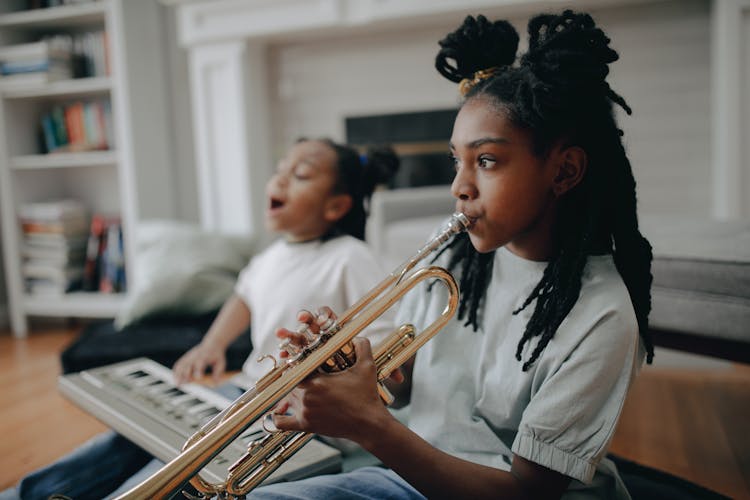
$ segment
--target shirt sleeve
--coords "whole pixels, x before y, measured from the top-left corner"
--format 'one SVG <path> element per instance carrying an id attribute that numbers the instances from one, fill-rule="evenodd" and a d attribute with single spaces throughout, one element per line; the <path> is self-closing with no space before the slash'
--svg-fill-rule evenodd
<path id="1" fill-rule="evenodd" d="M 636 325 L 631 315 L 612 309 L 602 313 L 582 335 L 578 334 L 580 341 L 572 344 L 567 353 L 553 352 L 560 347 L 552 344 L 563 339 L 568 332 L 562 331 L 563 324 L 539 360 L 530 400 L 524 411 L 512 449 L 515 454 L 585 483 L 590 483 L 613 435 L 630 383 L 637 372 L 642 358 Z"/>
<path id="2" fill-rule="evenodd" d="M 253 270 L 258 261 L 258 257 L 253 257 L 239 274 L 234 287 L 234 292 L 244 301 L 246 306 L 250 307 L 249 299 L 252 291 L 252 280 L 251 278 L 254 274 Z"/>

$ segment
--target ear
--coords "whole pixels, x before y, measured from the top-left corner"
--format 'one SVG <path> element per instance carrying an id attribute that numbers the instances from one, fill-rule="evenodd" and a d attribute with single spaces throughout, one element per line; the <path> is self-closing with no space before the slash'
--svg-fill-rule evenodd
<path id="1" fill-rule="evenodd" d="M 330 195 L 326 201 L 324 212 L 325 219 L 329 222 L 335 222 L 342 218 L 351 210 L 353 202 L 352 197 L 347 194 Z"/>
<path id="2" fill-rule="evenodd" d="M 573 188 L 580 183 L 584 176 L 587 166 L 587 154 L 583 149 L 577 146 L 572 146 L 562 149 L 559 153 L 558 170 L 553 185 L 554 194 L 559 197 Z"/>

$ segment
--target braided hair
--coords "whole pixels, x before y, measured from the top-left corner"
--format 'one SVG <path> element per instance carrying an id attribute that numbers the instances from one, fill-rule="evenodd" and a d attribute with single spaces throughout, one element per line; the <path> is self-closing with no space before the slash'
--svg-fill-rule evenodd
<path id="1" fill-rule="evenodd" d="M 589 15 L 566 10 L 560 15 L 539 15 L 528 21 L 529 49 L 514 66 L 519 38 L 514 28 L 506 21 L 489 22 L 484 16 L 467 17 L 461 26 L 439 42 L 441 48 L 436 59 L 436 69 L 446 78 L 456 83 L 469 82 L 464 102 L 476 98 L 487 99 L 500 108 L 514 125 L 530 132 L 534 154 L 543 158 L 558 140 L 581 148 L 587 153 L 588 167 L 582 181 L 561 198 L 556 233 L 559 248 L 547 265 L 540 280 L 514 315 L 534 303 L 534 309 L 517 347 L 516 358 L 521 362 L 524 345 L 538 337 L 536 345 L 521 367 L 524 372 L 536 361 L 578 299 L 581 288 L 581 279 L 588 255 L 611 253 L 630 295 L 649 364 L 653 357 L 653 346 L 648 328 L 648 317 L 651 307 L 651 246 L 639 231 L 636 210 L 635 179 L 621 139 L 623 134 L 615 120 L 613 102 L 631 114 L 630 106 L 607 84 L 608 64 L 618 60 L 618 54 L 609 47 L 610 40 Z M 463 233 L 449 243 L 449 269 L 459 271 L 462 294 L 458 316 L 476 330 L 492 269 L 493 253 L 480 254 L 473 248 L 467 235 Z"/>
<path id="2" fill-rule="evenodd" d="M 366 153 L 361 155 L 352 147 L 336 143 L 328 138 L 320 141 L 333 149 L 337 157 L 337 177 L 333 190 L 334 194 L 348 194 L 352 199 L 352 206 L 348 213 L 336 222 L 333 227 L 323 239 L 329 238 L 341 234 L 347 234 L 364 241 L 366 220 L 369 213 L 369 202 L 372 194 L 378 185 L 386 184 L 397 171 L 400 164 L 399 158 L 390 147 L 382 146 L 369 148 Z"/>

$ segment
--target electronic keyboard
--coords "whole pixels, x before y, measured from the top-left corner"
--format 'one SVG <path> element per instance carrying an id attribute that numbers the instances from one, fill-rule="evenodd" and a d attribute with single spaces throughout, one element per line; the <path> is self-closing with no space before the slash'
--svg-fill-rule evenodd
<path id="1" fill-rule="evenodd" d="M 175 458 L 188 438 L 220 411 L 232 404 L 231 400 L 206 387 L 192 383 L 175 386 L 171 369 L 146 358 L 137 359 L 60 376 L 58 386 L 62 394 L 78 406 L 162 461 L 167 462 Z M 340 471 L 342 462 L 340 451 L 317 440 L 312 440 L 270 475 L 264 482 L 290 481 L 314 475 Z M 202 475 L 209 482 L 224 482 L 227 476 L 227 469 L 246 452 L 247 444 L 261 436 L 264 431 L 257 422 L 212 460 L 203 470 Z"/>

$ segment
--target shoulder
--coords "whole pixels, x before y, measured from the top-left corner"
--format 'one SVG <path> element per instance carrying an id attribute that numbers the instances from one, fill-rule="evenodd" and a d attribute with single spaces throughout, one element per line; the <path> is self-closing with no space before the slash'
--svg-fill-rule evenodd
<path id="1" fill-rule="evenodd" d="M 327 254 L 341 258 L 374 258 L 374 254 L 368 243 L 348 235 L 342 235 L 323 242 L 320 249 Z"/>
<path id="2" fill-rule="evenodd" d="M 581 280 L 581 290 L 579 302 L 584 303 L 592 303 L 606 310 L 615 309 L 626 313 L 630 312 L 634 313 L 627 287 L 618 271 L 611 255 L 603 255 L 601 256 L 590 256 L 584 268 Z"/>
<path id="3" fill-rule="evenodd" d="M 596 344 L 604 342 L 616 345 L 631 344 L 638 339 L 638 323 L 628 290 L 614 263 L 611 255 L 589 257 L 582 276 L 581 291 L 578 299 L 568 316 L 569 323 L 579 334 L 587 337 L 586 342 Z"/>
<path id="4" fill-rule="evenodd" d="M 277 239 L 266 246 L 266 247 L 256 254 L 250 259 L 250 264 L 261 262 L 265 260 L 273 259 L 283 252 L 287 245 L 282 239 Z"/>

